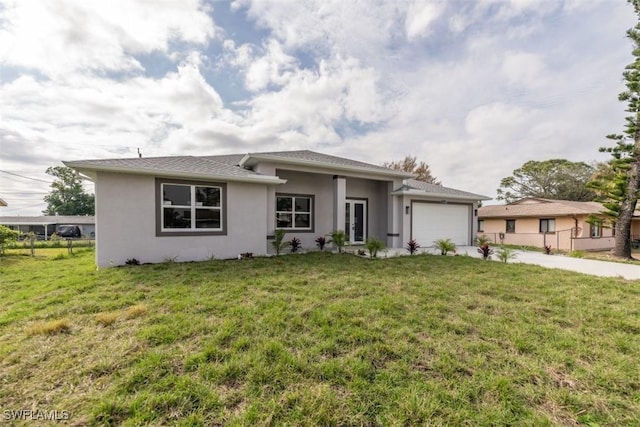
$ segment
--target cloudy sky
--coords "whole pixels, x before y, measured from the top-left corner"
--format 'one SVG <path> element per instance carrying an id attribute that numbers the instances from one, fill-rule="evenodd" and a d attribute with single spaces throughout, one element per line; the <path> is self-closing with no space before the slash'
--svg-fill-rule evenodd
<path id="1" fill-rule="evenodd" d="M 0 196 L 9 203 L 0 215 L 39 215 L 48 189 L 46 168 L 69 159 L 136 157 L 138 147 L 144 156 L 204 155 L 275 150 L 308 149 L 378 164 L 412 155 L 427 162 L 444 185 L 494 197 L 500 180 L 526 161 L 564 158 L 574 161 L 605 160 L 597 148 L 607 143 L 605 135 L 622 130 L 625 106 L 616 99 L 623 86 L 620 72 L 631 59 L 631 46 L 624 33 L 635 23 L 632 8 L 623 0 L 399 0 L 246 0 L 226 1 L 172 0 L 142 1 L 120 0 L 0 0 Z"/>

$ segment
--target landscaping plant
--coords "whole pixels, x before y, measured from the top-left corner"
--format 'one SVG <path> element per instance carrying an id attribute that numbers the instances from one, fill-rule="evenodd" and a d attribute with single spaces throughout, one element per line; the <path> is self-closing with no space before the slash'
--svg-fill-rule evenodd
<path id="1" fill-rule="evenodd" d="M 294 253 L 298 251 L 301 247 L 301 240 L 295 237 L 290 241 L 289 240 L 289 245 L 291 249 L 291 252 Z"/>
<path id="2" fill-rule="evenodd" d="M 385 249 L 386 247 L 385 243 L 379 239 L 375 237 L 371 237 L 366 239 L 365 245 L 368 251 L 371 258 L 376 258 L 379 251 Z"/>
<path id="3" fill-rule="evenodd" d="M 284 240 L 285 234 L 286 236 L 286 231 L 282 229 L 276 229 L 274 235 L 274 240 L 272 241 L 272 245 L 276 251 L 276 255 L 280 255 L 281 252 L 288 243 Z"/>
<path id="4" fill-rule="evenodd" d="M 410 255 L 414 255 L 416 253 L 420 247 L 420 246 L 415 239 L 411 239 L 407 244 L 406 250 L 407 249 L 410 253 Z"/>
<path id="5" fill-rule="evenodd" d="M 545 245 L 544 248 L 544 254 L 549 255 L 551 255 L 551 251 L 552 249 L 551 245 Z"/>
<path id="6" fill-rule="evenodd" d="M 346 242 L 346 233 L 342 230 L 333 230 L 329 235 L 335 247 L 337 248 L 339 253 L 342 253 L 343 247 L 345 246 Z"/>
<path id="7" fill-rule="evenodd" d="M 449 251 L 455 253 L 456 249 L 456 244 L 451 241 L 452 240 L 448 238 L 446 239 L 439 239 L 435 241 L 434 242 L 436 248 L 440 250 L 442 256 L 443 255 L 447 255 Z"/>
<path id="8" fill-rule="evenodd" d="M 512 249 L 508 247 L 501 247 L 497 252 L 497 258 L 502 262 L 506 263 L 509 261 L 508 260 L 516 258 L 516 254 L 513 249 Z"/>
<path id="9" fill-rule="evenodd" d="M 487 236 L 483 234 L 484 235 L 481 235 L 476 238 L 477 244 L 480 247 L 485 246 L 483 245 L 488 244 L 492 243 L 492 240 Z"/>
<path id="10" fill-rule="evenodd" d="M 485 260 L 489 259 L 492 254 L 494 253 L 493 249 L 491 249 L 488 243 L 485 243 L 482 245 L 477 249 L 478 253 L 482 254 L 483 259 Z"/>
<path id="11" fill-rule="evenodd" d="M 319 251 L 323 251 L 326 244 L 329 243 L 325 237 L 324 236 L 320 236 L 315 239 L 316 246 L 321 250 Z"/>

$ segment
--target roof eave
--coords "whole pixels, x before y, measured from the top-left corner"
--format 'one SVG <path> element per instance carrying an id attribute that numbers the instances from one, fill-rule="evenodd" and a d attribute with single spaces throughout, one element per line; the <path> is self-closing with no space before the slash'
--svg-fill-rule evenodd
<path id="1" fill-rule="evenodd" d="M 408 172 L 381 169 L 381 170 L 364 167 L 342 165 L 334 163 L 316 161 L 300 159 L 285 158 L 273 155 L 257 154 L 253 154 L 249 153 L 240 161 L 239 166 L 253 167 L 261 161 L 268 161 L 276 163 L 281 163 L 302 166 L 311 166 L 343 171 L 364 173 L 405 179 L 417 177 L 416 175 Z"/>
<path id="2" fill-rule="evenodd" d="M 472 201 L 491 200 L 491 198 L 486 196 L 480 195 L 459 195 L 444 193 L 440 193 L 430 192 L 418 190 L 398 190 L 391 193 L 393 195 L 402 195 L 413 196 L 430 197 L 444 199 L 468 200 Z"/>
<path id="3" fill-rule="evenodd" d="M 171 171 L 160 169 L 148 169 L 112 166 L 97 166 L 80 162 L 71 161 L 63 162 L 63 164 L 77 170 L 83 174 L 87 174 L 87 171 L 122 173 L 139 175 L 166 176 L 179 178 L 196 179 L 216 180 L 249 183 L 272 184 L 283 184 L 288 181 L 275 176 L 258 175 L 252 176 L 239 176 L 219 174 L 192 173 L 188 172 Z"/>

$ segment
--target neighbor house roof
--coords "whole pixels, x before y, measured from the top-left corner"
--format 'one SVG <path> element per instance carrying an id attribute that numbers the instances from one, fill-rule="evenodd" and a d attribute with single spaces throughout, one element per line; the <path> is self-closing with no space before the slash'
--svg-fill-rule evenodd
<path id="1" fill-rule="evenodd" d="M 82 225 L 88 225 L 95 224 L 95 216 L 67 216 L 61 215 L 59 216 L 0 216 L 0 224 L 17 225 L 21 225 L 36 224 L 40 225 L 47 224 L 59 224 Z"/>
<path id="2" fill-rule="evenodd" d="M 330 167 L 333 169 L 357 172 L 373 173 L 402 178 L 410 178 L 415 176 L 414 174 L 402 171 L 395 170 L 382 166 L 372 164 L 335 156 L 328 155 L 307 150 L 300 150 L 296 151 L 268 152 L 246 154 L 239 164 L 242 166 L 250 167 L 262 161 L 268 161 L 306 166 Z"/>
<path id="3" fill-rule="evenodd" d="M 573 216 L 595 214 L 601 214 L 605 209 L 599 202 L 582 202 L 562 200 L 556 200 L 537 198 L 525 198 L 505 205 L 482 206 L 478 211 L 478 218 L 500 218 L 523 217 L 567 216 Z"/>
<path id="4" fill-rule="evenodd" d="M 395 190 L 392 194 L 395 195 L 416 195 L 432 197 L 441 197 L 445 196 L 449 198 L 465 200 L 472 200 L 476 201 L 481 200 L 490 200 L 489 197 L 473 193 L 463 191 L 436 184 L 433 184 L 413 179 L 409 179 L 405 181 L 403 186 Z"/>
<path id="5" fill-rule="evenodd" d="M 140 158 L 64 161 L 65 165 L 81 171 L 102 171 L 157 175 L 168 174 L 178 177 L 216 179 L 227 179 L 239 181 L 273 183 L 282 183 L 287 182 L 276 177 L 264 175 L 233 165 L 227 158 L 216 160 L 214 156 L 208 157 L 181 156 L 168 157 Z"/>

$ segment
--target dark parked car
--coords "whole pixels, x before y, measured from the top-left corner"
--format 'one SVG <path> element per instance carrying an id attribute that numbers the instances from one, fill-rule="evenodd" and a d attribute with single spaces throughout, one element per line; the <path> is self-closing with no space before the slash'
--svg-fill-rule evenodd
<path id="1" fill-rule="evenodd" d="M 56 232 L 60 237 L 67 238 L 77 238 L 81 237 L 81 231 L 79 227 L 74 225 L 59 225 Z"/>

